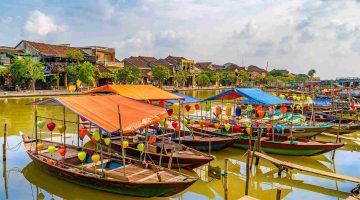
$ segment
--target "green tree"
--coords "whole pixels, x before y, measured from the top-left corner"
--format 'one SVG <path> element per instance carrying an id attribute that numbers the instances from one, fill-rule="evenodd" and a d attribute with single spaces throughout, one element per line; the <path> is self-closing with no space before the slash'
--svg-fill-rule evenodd
<path id="1" fill-rule="evenodd" d="M 198 85 L 203 86 L 208 86 L 209 82 L 210 84 L 210 79 L 208 75 L 206 73 L 202 73 L 197 77 L 197 81 Z"/>
<path id="2" fill-rule="evenodd" d="M 83 63 L 78 63 L 72 66 L 67 66 L 65 69 L 69 75 L 73 76 L 76 79 L 74 80 L 79 80 L 83 83 L 89 85 L 90 85 L 95 81 L 95 77 L 98 70 L 97 69 L 93 64 L 87 61 Z"/>
<path id="3" fill-rule="evenodd" d="M 227 81 L 230 85 L 236 83 L 237 81 L 237 77 L 234 73 L 230 72 L 226 74 L 227 78 Z"/>
<path id="4" fill-rule="evenodd" d="M 73 61 L 78 61 L 76 62 L 82 61 L 86 58 L 85 57 L 82 51 L 78 49 L 72 48 L 71 48 L 67 50 L 66 51 L 64 55 L 64 57 L 69 59 Z"/>
<path id="5" fill-rule="evenodd" d="M 299 74 L 294 77 L 294 81 L 307 81 L 309 78 L 309 76 L 305 74 Z"/>
<path id="6" fill-rule="evenodd" d="M 314 69 L 310 69 L 312 70 L 309 70 L 307 75 L 312 79 L 310 80 L 312 80 L 316 72 L 316 70 Z"/>
<path id="7" fill-rule="evenodd" d="M 159 81 L 160 85 L 161 87 L 163 83 L 163 82 L 169 79 L 170 77 L 170 71 L 167 67 L 163 66 L 158 66 L 153 68 L 152 69 L 152 74 L 154 78 L 158 81 Z"/>
<path id="8" fill-rule="evenodd" d="M 121 69 L 116 73 L 115 78 L 117 82 L 125 82 L 131 84 L 136 83 L 144 74 L 143 70 L 140 69 L 136 67 L 131 66 L 127 66 Z"/>
<path id="9" fill-rule="evenodd" d="M 184 71 L 179 71 L 174 74 L 174 79 L 178 84 L 180 86 L 184 86 L 186 84 L 187 80 L 188 72 Z"/>
<path id="10" fill-rule="evenodd" d="M 268 73 L 272 76 L 276 77 L 283 76 L 283 77 L 286 76 L 285 71 L 283 70 L 274 69 L 272 70 Z"/>
<path id="11" fill-rule="evenodd" d="M 24 81 L 24 79 L 26 84 L 26 80 L 31 80 L 31 87 L 34 92 L 35 92 L 35 84 L 37 80 L 40 80 L 45 81 L 45 78 L 43 70 L 44 68 L 43 64 L 36 60 L 31 57 L 17 57 L 14 61 L 9 67 L 9 71 L 11 75 L 17 84 L 23 86 Z"/>
<path id="12" fill-rule="evenodd" d="M 219 82 L 220 82 L 221 78 L 221 74 L 223 73 L 217 72 L 213 73 L 209 72 L 209 74 L 207 74 L 210 79 L 210 81 L 214 82 L 212 83 Z"/>
<path id="13" fill-rule="evenodd" d="M 10 74 L 9 70 L 10 69 L 6 67 L 4 68 L 1 67 L 0 70 L 0 76 L 3 76 L 4 77 L 9 75 Z"/>

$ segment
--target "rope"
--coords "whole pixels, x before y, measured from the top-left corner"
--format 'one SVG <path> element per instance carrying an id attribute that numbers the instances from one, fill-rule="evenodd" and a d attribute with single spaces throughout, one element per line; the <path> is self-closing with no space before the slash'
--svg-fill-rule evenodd
<path id="1" fill-rule="evenodd" d="M 7 148 L 5 149 L 12 151 L 18 151 L 21 146 L 22 142 L 21 140 L 20 142 L 19 142 L 13 146 L 11 147 L 10 147 L 8 142 L 7 144 Z"/>

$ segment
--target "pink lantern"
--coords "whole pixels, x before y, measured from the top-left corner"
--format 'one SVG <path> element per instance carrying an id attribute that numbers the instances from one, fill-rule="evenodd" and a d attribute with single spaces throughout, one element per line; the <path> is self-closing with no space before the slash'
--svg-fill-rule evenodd
<path id="1" fill-rule="evenodd" d="M 168 109 L 167 112 L 170 117 L 173 113 L 173 109 Z"/>
<path id="2" fill-rule="evenodd" d="M 172 126 L 175 130 L 176 128 L 178 125 L 179 124 L 175 121 L 172 122 Z"/>
<path id="3" fill-rule="evenodd" d="M 47 125 L 47 127 L 49 131 L 53 131 L 56 126 L 56 124 L 52 122 L 49 122 Z"/>

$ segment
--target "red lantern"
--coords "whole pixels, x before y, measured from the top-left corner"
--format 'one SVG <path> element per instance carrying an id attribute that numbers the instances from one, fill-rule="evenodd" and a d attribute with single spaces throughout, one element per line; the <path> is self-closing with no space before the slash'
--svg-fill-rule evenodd
<path id="1" fill-rule="evenodd" d="M 91 140 L 95 145 L 97 141 L 96 140 L 92 135 Z"/>
<path id="2" fill-rule="evenodd" d="M 153 101 L 151 100 L 148 101 L 150 102 L 148 103 L 153 104 Z"/>
<path id="3" fill-rule="evenodd" d="M 287 107 L 287 104 L 282 104 L 282 107 Z"/>
<path id="4" fill-rule="evenodd" d="M 159 106 L 164 107 L 165 107 L 165 102 L 166 101 L 162 100 L 160 101 L 159 102 Z"/>
<path id="5" fill-rule="evenodd" d="M 154 126 L 155 129 L 157 130 L 159 126 L 159 123 L 155 123 Z"/>
<path id="6" fill-rule="evenodd" d="M 175 128 L 176 132 L 179 132 L 180 130 L 180 126 L 178 126 Z"/>
<path id="7" fill-rule="evenodd" d="M 304 108 L 305 110 L 309 110 L 309 104 L 305 104 Z"/>
<path id="8" fill-rule="evenodd" d="M 173 113 L 173 109 L 168 109 L 167 112 L 170 117 Z"/>
<path id="9" fill-rule="evenodd" d="M 84 138 L 88 132 L 88 129 L 86 127 L 82 127 L 84 128 L 81 128 L 79 134 L 81 138 Z"/>
<path id="10" fill-rule="evenodd" d="M 283 115 L 287 112 L 287 108 L 285 107 L 281 107 L 280 110 Z"/>
<path id="11" fill-rule="evenodd" d="M 257 127 L 262 123 L 258 120 L 255 121 L 255 126 Z"/>
<path id="12" fill-rule="evenodd" d="M 266 124 L 266 128 L 268 132 L 271 130 L 272 126 L 271 124 Z"/>
<path id="13" fill-rule="evenodd" d="M 61 150 L 60 148 L 58 152 L 61 156 L 65 156 L 66 155 L 66 151 L 63 147 Z"/>
<path id="14" fill-rule="evenodd" d="M 172 126 L 175 130 L 176 128 L 178 125 L 179 124 L 175 121 L 172 122 Z"/>
<path id="15" fill-rule="evenodd" d="M 258 105 L 256 109 L 256 111 L 262 110 L 262 106 Z"/>
<path id="16" fill-rule="evenodd" d="M 47 125 L 47 127 L 49 131 L 53 131 L 56 126 L 56 124 L 52 122 L 49 122 Z"/>
<path id="17" fill-rule="evenodd" d="M 233 126 L 233 131 L 236 133 L 240 131 L 240 126 L 236 125 Z"/>
<path id="18" fill-rule="evenodd" d="M 265 114 L 265 111 L 263 110 L 257 110 L 257 114 L 258 114 L 260 118 L 263 118 Z"/>
<path id="19" fill-rule="evenodd" d="M 206 121 L 205 124 L 206 127 L 209 127 L 211 123 L 209 122 L 211 121 Z"/>
<path id="20" fill-rule="evenodd" d="M 199 104 L 195 104 L 194 106 L 196 110 L 199 110 L 200 109 L 200 105 Z"/>
<path id="21" fill-rule="evenodd" d="M 292 100 L 293 100 L 293 96 L 290 96 L 289 99 Z"/>
<path id="22" fill-rule="evenodd" d="M 185 108 L 187 112 L 189 112 L 191 108 L 191 106 L 187 104 L 186 106 L 185 104 Z"/>

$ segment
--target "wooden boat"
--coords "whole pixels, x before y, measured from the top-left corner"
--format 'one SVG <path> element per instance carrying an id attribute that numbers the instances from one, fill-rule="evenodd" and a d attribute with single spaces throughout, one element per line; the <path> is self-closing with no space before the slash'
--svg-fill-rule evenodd
<path id="1" fill-rule="evenodd" d="M 148 144 L 147 161 L 159 164 L 160 158 L 161 156 L 161 165 L 167 168 L 171 159 L 172 163 L 171 167 L 175 169 L 178 168 L 183 168 L 191 170 L 212 161 L 214 157 L 204 153 L 198 151 L 187 146 L 173 142 L 165 142 L 163 151 L 161 154 L 161 149 L 164 143 L 161 142 L 158 141 Z M 132 141 L 134 140 L 128 139 L 129 145 L 126 149 L 126 155 L 131 157 L 137 159 L 143 158 L 143 151 L 138 150 L 136 146 L 140 143 Z M 119 153 L 121 152 L 121 141 L 120 137 L 112 137 L 111 140 L 111 149 Z M 174 149 L 173 154 L 172 151 L 173 147 Z"/>
<path id="2" fill-rule="evenodd" d="M 66 149 L 67 153 L 64 157 L 60 156 L 57 151 L 51 155 L 47 148 L 50 144 L 57 148 L 62 144 L 41 140 L 37 140 L 44 145 L 43 150 L 36 152 L 36 140 L 24 135 L 22 135 L 23 141 L 27 153 L 37 167 L 57 177 L 76 184 L 99 190 L 126 195 L 145 197 L 160 197 L 173 195 L 184 190 L 193 184 L 198 179 L 187 175 L 160 167 L 152 164 L 144 164 L 137 160 L 126 158 L 126 163 L 122 163 L 122 159 L 113 154 L 103 153 L 103 161 L 95 163 L 91 161 L 89 154 L 91 150 L 87 149 L 82 150 L 87 151 L 86 162 L 82 164 L 77 155 L 80 148 L 70 145 L 66 145 Z M 104 169 L 99 169 L 102 165 Z M 126 171 L 125 177 L 124 170 Z"/>
<path id="3" fill-rule="evenodd" d="M 276 135 L 274 142 L 271 137 L 261 137 L 261 150 L 267 153 L 277 154 L 281 155 L 298 156 L 311 156 L 320 154 L 328 152 L 344 146 L 344 143 L 331 143 L 319 141 L 310 140 L 301 138 L 297 138 L 291 141 L 285 136 L 280 136 Z M 242 135 L 233 146 L 244 149 L 248 149 L 249 139 L 247 135 Z M 252 140 L 252 145 L 254 145 L 255 141 L 258 140 L 256 136 Z"/>
<path id="4" fill-rule="evenodd" d="M 181 135 L 186 135 L 180 138 L 180 139 L 182 144 L 200 151 L 217 151 L 228 147 L 235 143 L 237 139 L 237 138 L 222 136 L 213 135 L 197 132 L 186 132 L 182 131 Z M 179 138 L 174 138 L 173 141 L 178 142 Z"/>

